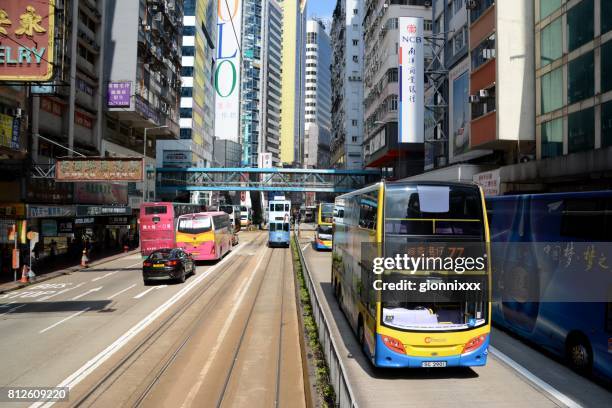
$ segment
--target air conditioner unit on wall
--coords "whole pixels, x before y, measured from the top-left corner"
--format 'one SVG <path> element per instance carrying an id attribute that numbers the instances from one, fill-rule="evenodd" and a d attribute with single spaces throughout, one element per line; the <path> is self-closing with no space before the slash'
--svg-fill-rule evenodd
<path id="1" fill-rule="evenodd" d="M 478 1 L 476 0 L 468 0 L 466 3 L 466 9 L 470 10 L 474 10 L 475 9 L 478 7 Z"/>
<path id="2" fill-rule="evenodd" d="M 469 102 L 472 103 L 478 103 L 479 101 L 480 100 L 478 95 L 469 95 Z"/>
<path id="3" fill-rule="evenodd" d="M 483 89 L 479 90 L 479 97 L 481 98 L 485 98 L 489 97 L 489 91 L 486 89 Z"/>

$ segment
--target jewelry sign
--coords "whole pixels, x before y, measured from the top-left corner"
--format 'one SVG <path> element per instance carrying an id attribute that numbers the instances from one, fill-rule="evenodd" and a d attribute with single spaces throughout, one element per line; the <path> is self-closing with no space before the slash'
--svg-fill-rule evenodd
<path id="1" fill-rule="evenodd" d="M 399 17 L 399 24 L 399 131 L 399 143 L 424 143 L 424 57 L 423 18 L 417 17 Z"/>
<path id="2" fill-rule="evenodd" d="M 0 81 L 48 81 L 53 75 L 54 43 L 54 28 L 55 0 L 43 1 L 5 0 L 0 3 Z"/>

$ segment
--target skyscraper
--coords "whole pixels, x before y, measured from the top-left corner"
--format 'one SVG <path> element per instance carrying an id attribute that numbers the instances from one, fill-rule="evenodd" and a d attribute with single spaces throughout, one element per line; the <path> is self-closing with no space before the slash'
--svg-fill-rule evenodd
<path id="1" fill-rule="evenodd" d="M 259 158 L 262 153 L 271 153 L 273 165 L 279 165 L 279 156 L 281 85 L 281 66 L 282 10 L 277 0 L 245 0 L 243 8 L 242 52 L 242 70 L 240 102 L 241 112 L 242 165 L 256 167 L 259 162 Z"/>
<path id="2" fill-rule="evenodd" d="M 306 26 L 305 77 L 305 122 L 304 145 L 304 166 L 324 168 L 329 166 L 329 147 L 331 132 L 331 51 L 330 40 L 323 23 L 318 20 L 308 20 Z"/>
<path id="3" fill-rule="evenodd" d="M 362 19 L 364 0 L 338 0 L 334 10 L 331 31 L 332 53 L 332 139 L 330 148 L 331 152 L 331 165 L 336 168 L 354 169 L 363 167 L 361 147 L 363 131 L 363 85 L 362 78 L 363 56 L 364 52 Z"/>
<path id="4" fill-rule="evenodd" d="M 303 104 L 304 86 L 304 48 L 306 17 L 306 0 L 283 0 L 281 3 L 283 11 L 283 37 L 282 60 L 282 104 L 280 160 L 284 164 L 293 164 L 302 162 L 303 146 L 303 120 L 304 108 Z"/>

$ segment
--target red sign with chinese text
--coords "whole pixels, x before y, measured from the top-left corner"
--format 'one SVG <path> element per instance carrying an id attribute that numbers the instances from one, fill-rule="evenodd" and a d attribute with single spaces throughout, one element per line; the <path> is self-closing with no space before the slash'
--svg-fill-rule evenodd
<path id="1" fill-rule="evenodd" d="M 0 6 L 0 81 L 46 81 L 52 78 L 53 72 L 54 46 L 54 28 L 55 0 L 42 1 L 22 0 L 4 0 Z"/>

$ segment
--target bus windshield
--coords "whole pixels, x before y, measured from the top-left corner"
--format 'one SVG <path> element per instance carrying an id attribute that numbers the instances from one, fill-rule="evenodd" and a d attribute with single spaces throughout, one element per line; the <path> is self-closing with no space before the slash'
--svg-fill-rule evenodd
<path id="1" fill-rule="evenodd" d="M 210 217 L 204 217 L 202 218 L 183 218 L 179 219 L 177 230 L 181 233 L 193 234 L 197 234 L 205 232 L 211 231 L 212 225 Z"/>
<path id="2" fill-rule="evenodd" d="M 334 205 L 333 203 L 322 203 L 320 206 L 320 210 L 318 223 L 332 223 L 333 219 Z"/>
<path id="3" fill-rule="evenodd" d="M 482 250 L 485 238 L 484 214 L 479 188 L 467 185 L 400 185 L 387 185 L 385 197 L 384 228 L 384 245 L 385 257 L 391 257 L 405 253 L 406 244 L 426 246 L 430 243 L 454 242 L 456 246 L 464 243 L 464 250 Z M 383 325 L 407 331 L 443 331 L 447 332 L 471 329 L 487 324 L 488 313 L 487 288 L 487 280 L 483 278 L 482 295 L 469 301 L 450 301 L 441 298 L 437 301 L 415 301 L 414 295 L 409 291 L 391 291 L 383 294 L 380 320 Z M 384 275 L 383 280 L 387 282 L 398 282 L 405 277 L 405 271 L 393 271 Z M 429 271 L 421 278 L 424 282 L 435 278 L 430 275 L 437 272 Z M 479 272 L 480 276 L 486 276 L 487 270 Z"/>
<path id="4" fill-rule="evenodd" d="M 484 238 L 483 212 L 479 193 L 477 189 L 469 186 L 438 186 L 434 185 L 408 186 L 388 186 L 385 199 L 385 235 L 393 234 L 415 236 L 465 236 Z"/>
<path id="5" fill-rule="evenodd" d="M 271 224 L 270 222 L 269 228 L 270 232 L 283 232 L 281 231 L 289 232 L 289 223 L 276 223 L 272 222 Z"/>

